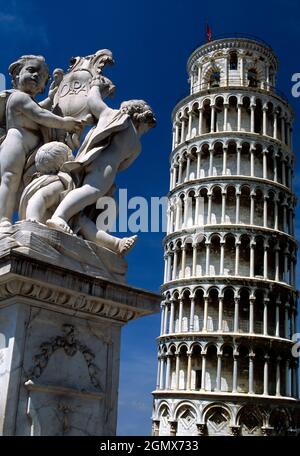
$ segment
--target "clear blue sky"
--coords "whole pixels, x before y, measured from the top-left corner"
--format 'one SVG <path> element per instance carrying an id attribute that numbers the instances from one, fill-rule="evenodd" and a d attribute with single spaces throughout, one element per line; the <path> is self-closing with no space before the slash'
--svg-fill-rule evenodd
<path id="1" fill-rule="evenodd" d="M 108 48 L 113 51 L 117 64 L 106 73 L 118 87 L 112 106 L 118 106 L 121 101 L 132 98 L 144 98 L 151 104 L 157 114 L 158 126 L 145 137 L 142 154 L 129 170 L 118 176 L 118 187 L 127 188 L 130 196 L 163 196 L 168 192 L 169 177 L 168 160 L 171 144 L 171 132 L 170 115 L 176 101 L 187 92 L 186 62 L 192 50 L 203 41 L 205 20 L 211 24 L 213 35 L 235 32 L 249 33 L 262 38 L 272 46 L 280 60 L 278 87 L 288 95 L 295 109 L 297 118 L 294 127 L 294 151 L 298 151 L 300 140 L 299 128 L 300 98 L 294 99 L 290 96 L 292 74 L 300 71 L 300 9 L 298 0 L 263 0 L 257 4 L 239 1 L 163 0 L 122 0 L 102 0 L 83 2 L 63 0 L 46 3 L 39 0 L 18 1 L 14 0 L 0 0 L 0 37 L 1 47 L 0 72 L 7 74 L 7 66 L 20 55 L 31 53 L 44 55 L 51 69 L 58 67 L 66 69 L 71 56 L 90 54 L 101 48 Z M 146 435 L 150 433 L 152 404 L 151 391 L 155 388 L 156 370 L 156 338 L 159 333 L 159 315 L 132 322 L 123 329 L 121 361 L 118 433 L 122 435 Z M 164 234 L 141 234 L 135 249 L 129 256 L 129 284 L 158 292 L 163 276 L 163 253 L 161 243 Z M 300 164 L 298 160 L 294 191 L 299 192 L 298 172 Z"/>

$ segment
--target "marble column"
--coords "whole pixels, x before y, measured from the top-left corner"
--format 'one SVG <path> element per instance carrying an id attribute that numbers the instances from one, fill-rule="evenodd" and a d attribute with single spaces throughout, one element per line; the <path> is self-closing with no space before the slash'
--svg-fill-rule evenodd
<path id="1" fill-rule="evenodd" d="M 250 334 L 254 333 L 254 309 L 255 297 L 250 297 L 249 302 L 249 332 Z"/>
<path id="2" fill-rule="evenodd" d="M 264 302 L 263 319 L 263 333 L 266 337 L 268 334 L 268 310 L 269 300 L 268 298 L 264 298 Z"/>
<path id="3" fill-rule="evenodd" d="M 255 127 L 255 105 L 253 104 L 251 104 L 250 107 L 251 112 L 250 117 L 250 132 L 253 133 L 254 133 Z"/>
<path id="4" fill-rule="evenodd" d="M 197 150 L 197 165 L 196 174 L 196 178 L 199 179 L 201 174 L 201 150 Z"/>
<path id="5" fill-rule="evenodd" d="M 223 107 L 224 109 L 224 116 L 223 131 L 227 131 L 227 127 L 228 115 L 228 111 L 229 105 L 228 103 L 224 103 Z"/>
<path id="6" fill-rule="evenodd" d="M 240 299 L 239 297 L 235 297 L 234 299 L 235 303 L 234 314 L 234 332 L 237 333 L 239 332 L 239 303 Z"/>
<path id="7" fill-rule="evenodd" d="M 173 333 L 174 331 L 174 320 L 175 308 L 175 304 L 174 299 L 171 299 L 170 302 L 170 314 L 169 329 L 169 333 Z"/>
<path id="8" fill-rule="evenodd" d="M 171 355 L 168 354 L 167 357 L 166 370 L 165 389 L 170 389 L 171 373 Z"/>
<path id="9" fill-rule="evenodd" d="M 159 389 L 164 389 L 164 364 L 165 364 L 164 360 L 164 356 L 162 355 L 160 358 L 160 374 Z"/>
<path id="10" fill-rule="evenodd" d="M 280 368 L 281 358 L 279 355 L 276 360 L 276 396 L 281 396 L 281 373 Z"/>
<path id="11" fill-rule="evenodd" d="M 195 305 L 195 297 L 191 297 L 190 300 L 191 304 L 190 305 L 190 316 L 189 327 L 189 331 L 191 331 L 191 333 L 194 329 L 194 323 Z"/>
<path id="12" fill-rule="evenodd" d="M 238 191 L 236 193 L 236 218 L 235 222 L 236 224 L 240 224 L 240 199 L 241 193 L 242 192 Z"/>
<path id="13" fill-rule="evenodd" d="M 221 378 L 222 360 L 222 356 L 219 352 L 217 355 L 217 368 L 216 385 L 216 391 L 221 391 Z"/>
<path id="14" fill-rule="evenodd" d="M 280 336 L 280 307 L 281 301 L 279 300 L 276 301 L 275 319 L 276 323 L 275 332 L 275 336 L 278 337 Z"/>
<path id="15" fill-rule="evenodd" d="M 232 386 L 232 393 L 236 393 L 237 392 L 238 376 L 238 358 L 237 354 L 233 354 L 233 369 Z"/>
<path id="16" fill-rule="evenodd" d="M 192 245 L 193 250 L 192 265 L 192 276 L 194 277 L 196 276 L 197 260 L 197 245 L 196 243 Z"/>
<path id="17" fill-rule="evenodd" d="M 215 105 L 212 105 L 211 108 L 211 120 L 210 131 L 212 134 L 215 130 Z"/>
<path id="18" fill-rule="evenodd" d="M 219 302 L 218 319 L 218 332 L 222 332 L 223 330 L 223 297 L 219 297 Z"/>
<path id="19" fill-rule="evenodd" d="M 249 353 L 249 394 L 254 394 L 254 359 L 255 355 L 253 353 Z"/>
<path id="20" fill-rule="evenodd" d="M 179 390 L 180 371 L 180 353 L 176 353 L 176 358 L 175 375 L 175 389 L 178 390 Z"/>
<path id="21" fill-rule="evenodd" d="M 206 264 L 205 275 L 209 276 L 210 274 L 210 241 L 206 241 L 205 243 L 206 247 Z"/>
<path id="22" fill-rule="evenodd" d="M 207 295 L 205 298 L 204 296 L 204 314 L 203 323 L 203 327 L 202 331 L 205 332 L 207 331 L 207 326 L 208 310 L 208 299 L 209 299 Z"/>
<path id="23" fill-rule="evenodd" d="M 242 147 L 238 145 L 237 144 L 237 149 L 236 147 L 237 153 L 237 158 L 236 165 L 237 163 L 236 171 L 237 175 L 240 175 L 241 173 L 241 166 L 240 168 L 241 162 L 241 153 Z"/>
<path id="24" fill-rule="evenodd" d="M 225 242 L 223 239 L 220 243 L 220 275 L 224 275 L 224 256 Z"/>
<path id="25" fill-rule="evenodd" d="M 199 111 L 199 119 L 198 130 L 198 134 L 199 136 L 202 135 L 202 131 L 203 117 L 203 108 L 200 108 Z"/>
<path id="26" fill-rule="evenodd" d="M 179 309 L 178 326 L 178 332 L 181 333 L 182 331 L 182 326 L 183 310 L 183 298 L 181 298 L 183 297 L 179 298 Z"/>
<path id="27" fill-rule="evenodd" d="M 204 391 L 206 390 L 206 353 L 204 352 L 205 353 L 201 353 L 202 361 L 202 369 L 201 386 L 201 390 Z"/>
<path id="28" fill-rule="evenodd" d="M 268 110 L 267 106 L 263 106 L 262 111 L 263 109 L 263 133 L 262 133 L 263 135 L 267 135 L 267 110 Z"/>
<path id="29" fill-rule="evenodd" d="M 192 353 L 189 353 L 188 351 L 187 355 L 188 359 L 187 368 L 187 390 L 190 391 L 191 389 L 191 377 L 192 359 Z"/>
<path id="30" fill-rule="evenodd" d="M 227 152 L 228 146 L 225 146 L 224 144 L 223 149 L 223 166 L 222 173 L 223 175 L 227 175 Z"/>
<path id="31" fill-rule="evenodd" d="M 241 241 L 237 240 L 235 243 L 235 276 L 238 276 L 239 274 L 239 257 Z"/>
<path id="32" fill-rule="evenodd" d="M 264 371 L 263 382 L 264 386 L 263 391 L 263 395 L 268 395 L 269 393 L 269 356 L 267 355 L 265 355 L 264 360 Z"/>

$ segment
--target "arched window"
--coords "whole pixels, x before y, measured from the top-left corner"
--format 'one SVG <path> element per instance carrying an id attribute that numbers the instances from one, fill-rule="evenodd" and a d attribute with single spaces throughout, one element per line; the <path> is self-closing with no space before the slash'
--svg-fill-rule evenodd
<path id="1" fill-rule="evenodd" d="M 269 85 L 271 86 L 275 86 L 275 74 L 274 69 L 271 65 L 269 68 Z"/>
<path id="2" fill-rule="evenodd" d="M 249 87 L 257 87 L 258 85 L 257 72 L 255 68 L 253 68 L 248 70 L 247 78 L 248 78 Z"/>
<path id="3" fill-rule="evenodd" d="M 219 87 L 220 85 L 220 72 L 218 71 L 213 71 L 210 76 L 209 81 L 209 85 L 211 88 L 215 87 Z"/>
<path id="4" fill-rule="evenodd" d="M 229 69 L 232 70 L 237 70 L 238 65 L 238 61 L 237 54 L 236 52 L 231 52 L 229 58 Z"/>

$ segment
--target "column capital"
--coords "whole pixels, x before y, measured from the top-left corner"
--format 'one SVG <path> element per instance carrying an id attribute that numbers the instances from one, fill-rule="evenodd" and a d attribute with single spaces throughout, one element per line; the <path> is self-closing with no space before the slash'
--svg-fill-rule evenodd
<path id="1" fill-rule="evenodd" d="M 239 436 L 240 432 L 240 426 L 238 425 L 231 425 L 230 427 L 232 435 L 235 436 Z"/>
<path id="2" fill-rule="evenodd" d="M 175 433 L 176 433 L 177 429 L 177 424 L 178 424 L 176 420 L 168 420 L 168 421 L 170 425 L 170 432 Z"/>
<path id="3" fill-rule="evenodd" d="M 204 423 L 196 423 L 197 428 L 199 435 L 204 435 L 206 431 L 206 424 Z"/>

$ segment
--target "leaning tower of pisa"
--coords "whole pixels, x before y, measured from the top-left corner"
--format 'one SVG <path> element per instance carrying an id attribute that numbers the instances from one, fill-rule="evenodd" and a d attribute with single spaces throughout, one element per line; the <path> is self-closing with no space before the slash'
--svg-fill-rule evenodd
<path id="1" fill-rule="evenodd" d="M 294 158 L 291 134 L 293 112 L 285 98 L 276 88 L 276 76 L 278 61 L 271 48 L 260 39 L 241 37 L 214 40 L 199 47 L 191 54 L 187 64 L 190 86 L 190 93 L 176 105 L 173 112 L 173 144 L 170 160 L 170 184 L 167 234 L 164 241 L 165 259 L 161 328 L 158 344 L 158 370 L 152 419 L 154 435 L 292 435 L 299 429 L 299 414 L 297 360 L 292 351 L 292 336 L 296 331 L 297 306 L 295 285 L 296 243 L 294 236 L 294 219 L 295 199 L 292 188 Z"/>

